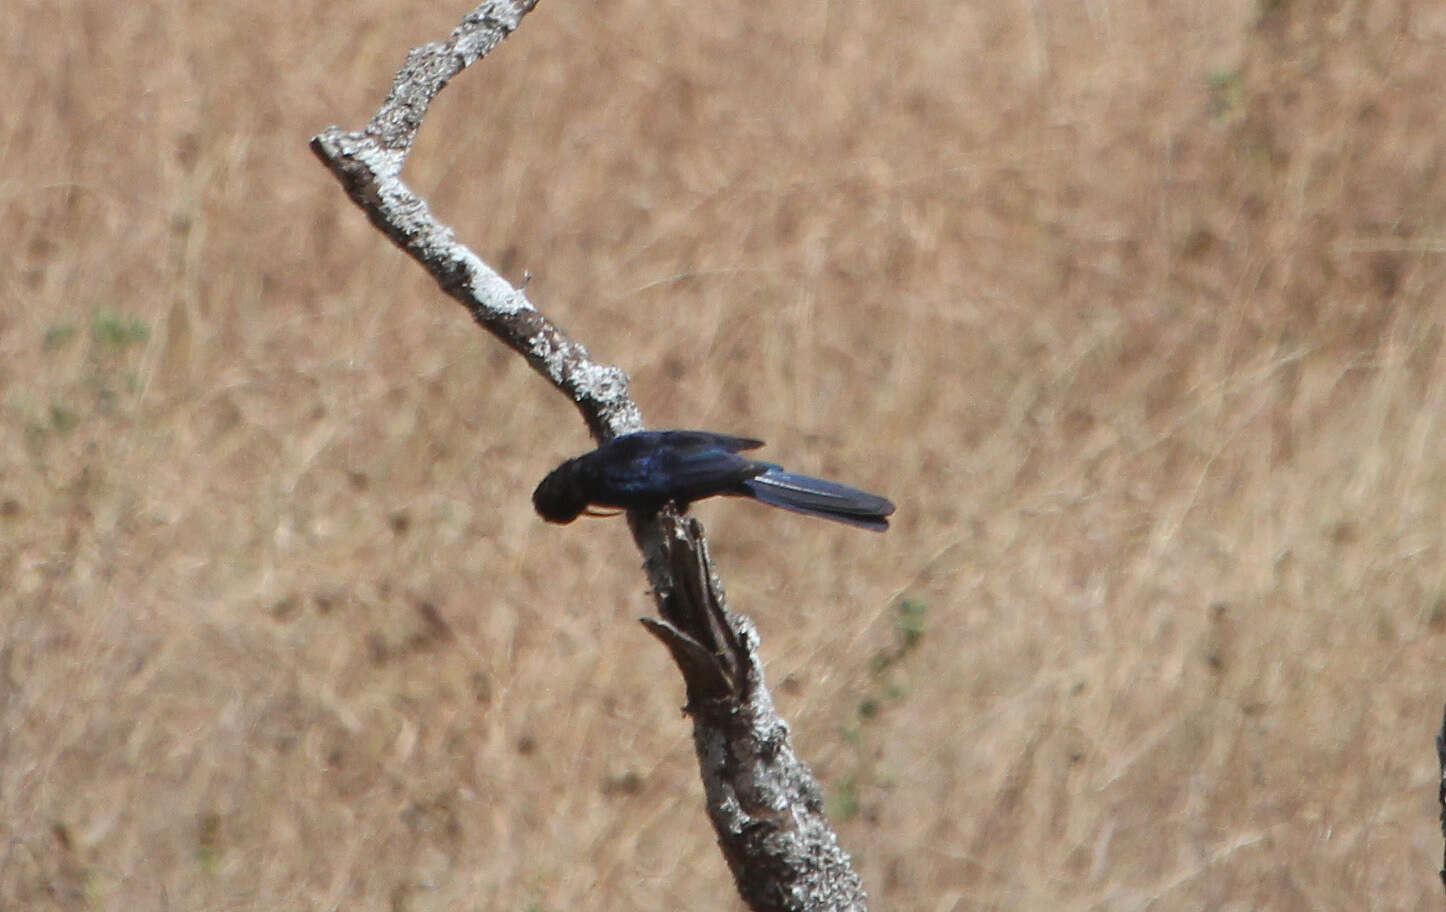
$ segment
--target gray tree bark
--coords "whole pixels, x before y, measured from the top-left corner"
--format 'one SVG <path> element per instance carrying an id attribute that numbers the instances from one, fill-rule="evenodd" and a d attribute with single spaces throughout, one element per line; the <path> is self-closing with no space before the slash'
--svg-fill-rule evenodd
<path id="1" fill-rule="evenodd" d="M 729 611 L 710 559 L 701 523 L 668 508 L 653 516 L 629 514 L 629 525 L 640 550 L 660 617 L 641 619 L 647 630 L 667 646 L 683 677 L 710 819 L 741 896 L 754 911 L 866 910 L 866 893 L 825 814 L 819 784 L 792 747 L 788 725 L 777 712 L 765 684 L 756 628 L 747 618 Z M 480 59 L 517 28 L 537 0 L 489 0 L 469 13 L 448 39 L 411 50 L 385 102 L 363 130 L 349 133 L 333 125 L 312 139 L 310 147 L 376 227 L 423 266 L 447 293 L 463 304 L 479 324 L 518 353 L 575 404 L 598 443 L 643 427 L 641 412 L 629 396 L 627 375 L 617 367 L 599 364 L 536 309 L 529 300 L 454 236 L 400 178 L 403 165 L 430 103 L 453 76 Z"/>

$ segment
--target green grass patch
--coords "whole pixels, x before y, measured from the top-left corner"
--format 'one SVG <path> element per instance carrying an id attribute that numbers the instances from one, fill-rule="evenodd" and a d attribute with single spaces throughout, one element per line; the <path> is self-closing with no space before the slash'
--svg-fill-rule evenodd
<path id="1" fill-rule="evenodd" d="M 146 341 L 149 336 L 149 327 L 143 320 L 106 311 L 98 311 L 93 319 L 91 329 L 92 339 L 97 343 L 108 348 L 123 350 Z"/>

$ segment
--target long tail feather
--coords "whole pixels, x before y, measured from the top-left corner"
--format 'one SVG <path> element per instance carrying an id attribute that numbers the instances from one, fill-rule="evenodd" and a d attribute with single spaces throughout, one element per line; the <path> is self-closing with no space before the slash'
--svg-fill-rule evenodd
<path id="1" fill-rule="evenodd" d="M 816 516 L 876 531 L 885 531 L 888 527 L 887 517 L 895 511 L 894 505 L 885 498 L 829 481 L 771 468 L 765 472 L 744 482 L 743 486 L 752 497 L 766 504 L 799 513 Z"/>

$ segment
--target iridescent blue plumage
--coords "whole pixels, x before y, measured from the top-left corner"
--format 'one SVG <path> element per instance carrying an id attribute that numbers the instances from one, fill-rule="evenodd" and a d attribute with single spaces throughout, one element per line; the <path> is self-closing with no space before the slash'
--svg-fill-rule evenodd
<path id="1" fill-rule="evenodd" d="M 749 497 L 776 507 L 880 531 L 888 527 L 887 518 L 895 509 L 887 499 L 836 483 L 784 471 L 779 466 L 742 457 L 739 452 L 763 446 L 762 441 L 702 431 L 642 431 L 618 437 L 591 452 L 565 462 L 541 481 L 533 495 L 534 508 L 547 521 L 569 523 L 590 506 L 650 511 L 670 502 L 683 506 L 706 497 L 718 495 Z"/>

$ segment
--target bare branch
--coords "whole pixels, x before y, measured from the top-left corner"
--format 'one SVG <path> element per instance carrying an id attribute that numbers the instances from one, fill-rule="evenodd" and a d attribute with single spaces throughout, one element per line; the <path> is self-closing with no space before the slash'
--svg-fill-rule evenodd
<path id="1" fill-rule="evenodd" d="M 743 899 L 755 910 L 865 910 L 864 889 L 823 812 L 819 784 L 792 749 L 788 726 L 776 711 L 764 682 L 757 632 L 750 621 L 727 610 L 700 524 L 667 508 L 656 516 L 628 515 L 661 618 L 642 622 L 668 648 L 683 676 L 710 817 Z M 488 0 L 469 14 L 447 40 L 412 50 L 386 101 L 363 132 L 347 132 L 332 126 L 313 139 L 310 147 L 379 230 L 426 268 L 444 290 L 463 304 L 481 326 L 525 357 L 529 364 L 576 404 L 594 437 L 601 442 L 643 427 L 641 413 L 628 394 L 628 379 L 621 369 L 597 363 L 454 235 L 401 179 L 402 168 L 430 103 L 453 76 L 485 55 L 515 29 L 537 0 Z"/>
<path id="2" fill-rule="evenodd" d="M 639 539 L 651 562 L 666 561 L 676 586 L 658 599 L 663 620 L 642 618 L 645 627 L 669 647 L 686 681 L 689 702 L 687 708 L 694 721 L 694 741 L 712 823 L 743 899 L 757 912 L 801 912 L 807 910 L 867 910 L 866 894 L 825 814 L 820 787 L 805 763 L 793 751 L 788 725 L 777 712 L 765 684 L 756 628 L 748 618 L 727 611 L 721 585 L 711 565 L 701 523 L 666 512 L 656 523 L 664 530 L 661 552 L 652 552 L 646 533 Z"/>
<path id="3" fill-rule="evenodd" d="M 466 306 L 478 323 L 517 352 L 577 405 L 595 439 L 601 441 L 642 427 L 641 414 L 628 395 L 628 377 L 618 368 L 593 362 L 586 352 L 532 306 L 523 291 L 511 285 L 456 238 L 451 228 L 436 220 L 429 207 L 401 180 L 401 170 L 429 104 L 453 76 L 485 55 L 514 29 L 536 0 L 489 0 L 469 14 L 446 41 L 413 49 L 395 80 L 390 95 L 363 132 L 347 132 L 331 126 L 310 141 L 312 150 L 340 181 L 350 198 L 363 210 L 374 225 L 431 273 L 443 290 Z"/>

